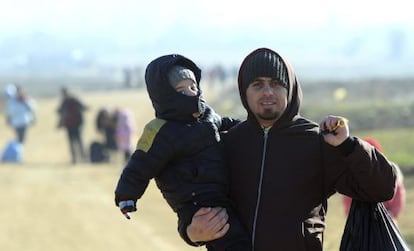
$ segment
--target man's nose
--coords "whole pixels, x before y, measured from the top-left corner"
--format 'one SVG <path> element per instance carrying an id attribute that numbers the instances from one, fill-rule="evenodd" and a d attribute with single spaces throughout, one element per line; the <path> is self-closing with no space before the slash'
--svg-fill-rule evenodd
<path id="1" fill-rule="evenodd" d="M 263 88 L 263 90 L 262 90 L 264 94 L 273 95 L 275 90 L 268 84 L 266 84 Z"/>

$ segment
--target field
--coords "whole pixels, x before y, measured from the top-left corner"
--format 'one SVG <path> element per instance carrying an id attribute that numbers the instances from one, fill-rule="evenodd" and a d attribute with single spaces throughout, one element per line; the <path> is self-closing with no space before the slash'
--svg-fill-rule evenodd
<path id="1" fill-rule="evenodd" d="M 152 183 L 138 206 L 138 212 L 132 215 L 132 219 L 128 221 L 119 213 L 113 202 L 113 191 L 122 167 L 121 157 L 115 154 L 109 164 L 97 164 L 83 163 L 71 166 L 65 132 L 56 128 L 57 118 L 55 110 L 59 102 L 57 97 L 37 99 L 37 110 L 38 118 L 36 124 L 29 129 L 24 150 L 25 160 L 23 164 L 0 164 L 0 196 L 3 205 L 0 214 L 0 250 L 17 251 L 27 251 L 54 250 L 58 251 L 123 250 L 133 249 L 143 251 L 167 250 L 171 251 L 200 250 L 205 249 L 186 246 L 178 236 L 176 229 L 176 218 Z M 106 105 L 128 108 L 134 112 L 137 125 L 136 139 L 140 134 L 144 122 L 153 117 L 153 112 L 146 93 L 142 91 L 121 90 L 108 92 L 78 93 L 81 99 L 89 106 L 84 133 L 86 146 L 92 141 L 102 138 L 94 129 L 94 119 L 99 108 Z M 345 219 L 340 197 L 335 195 L 329 201 L 328 224 L 325 240 L 325 249 L 329 251 L 337 251 Z M 400 229 L 412 247 L 414 244 L 414 217 L 412 213 L 414 209 L 414 180 L 412 175 L 407 175 L 405 181 L 407 192 L 407 206 L 399 222 Z M 13 137 L 13 133 L 4 123 L 0 123 L 0 147 Z"/>

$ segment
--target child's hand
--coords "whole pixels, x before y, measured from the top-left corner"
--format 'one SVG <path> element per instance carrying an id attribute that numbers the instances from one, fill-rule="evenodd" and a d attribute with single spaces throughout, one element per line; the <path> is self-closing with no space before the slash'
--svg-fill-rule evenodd
<path id="1" fill-rule="evenodd" d="M 133 212 L 137 211 L 136 204 L 136 202 L 132 200 L 128 200 L 124 201 L 120 201 L 119 203 L 119 206 L 120 210 L 125 217 L 126 217 L 129 221 L 130 217 L 128 214 L 129 212 Z"/>

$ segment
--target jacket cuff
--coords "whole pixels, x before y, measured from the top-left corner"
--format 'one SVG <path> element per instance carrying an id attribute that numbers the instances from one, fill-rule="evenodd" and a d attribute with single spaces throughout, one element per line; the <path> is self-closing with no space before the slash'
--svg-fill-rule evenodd
<path id="1" fill-rule="evenodd" d="M 352 137 L 351 136 L 346 139 L 346 140 L 336 147 L 344 156 L 348 156 L 349 154 L 353 152 L 354 149 L 356 144 L 356 140 Z"/>

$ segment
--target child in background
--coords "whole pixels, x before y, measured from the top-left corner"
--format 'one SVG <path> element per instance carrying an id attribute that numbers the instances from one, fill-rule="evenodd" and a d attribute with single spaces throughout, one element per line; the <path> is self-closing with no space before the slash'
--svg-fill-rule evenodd
<path id="1" fill-rule="evenodd" d="M 128 161 L 131 155 L 132 147 L 132 138 L 135 132 L 135 125 L 133 116 L 131 112 L 127 110 L 123 109 L 116 109 L 115 114 L 116 121 L 115 124 L 115 138 L 117 149 L 123 153 L 124 161 Z"/>
<path id="2" fill-rule="evenodd" d="M 397 171 L 396 191 L 394 197 L 390 200 L 383 202 L 384 205 L 387 210 L 395 223 L 397 224 L 398 217 L 405 208 L 405 199 L 406 201 L 405 189 L 403 181 L 403 175 L 400 169 L 397 164 L 393 163 Z M 345 211 L 346 217 L 349 213 L 350 207 L 353 199 L 347 196 L 343 196 L 343 200 Z M 376 139 L 371 137 L 364 138 L 364 140 L 374 146 L 377 150 L 382 151 L 382 147 Z"/>

